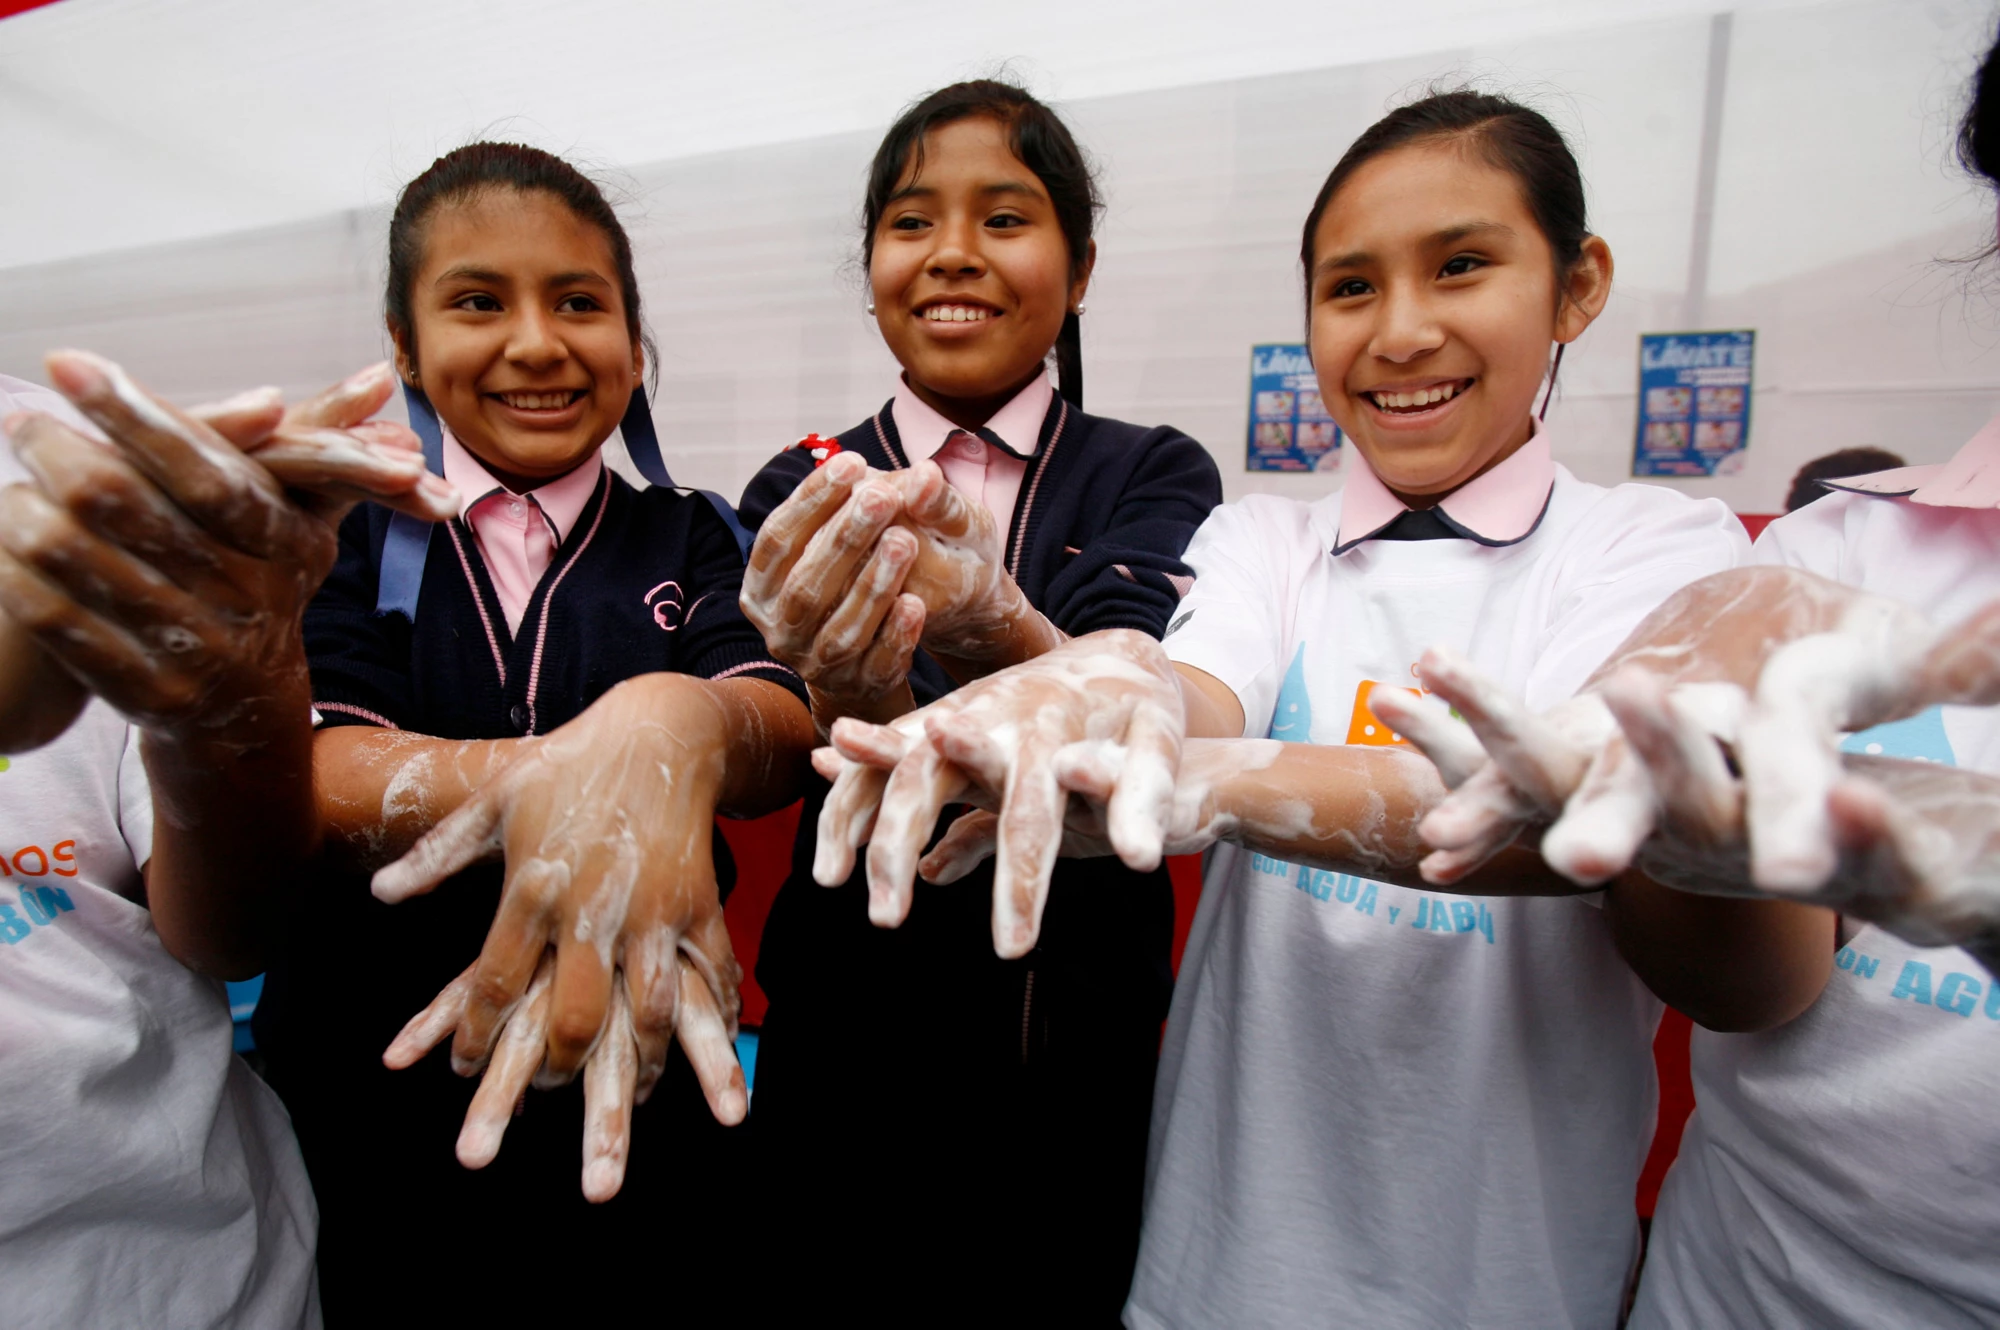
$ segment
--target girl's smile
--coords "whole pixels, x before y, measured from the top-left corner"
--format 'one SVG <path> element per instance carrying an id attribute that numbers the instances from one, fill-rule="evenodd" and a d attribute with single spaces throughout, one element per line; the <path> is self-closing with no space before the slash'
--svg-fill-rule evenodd
<path id="1" fill-rule="evenodd" d="M 1588 236 L 1571 271 L 1559 275 L 1550 246 L 1513 175 L 1488 163 L 1462 141 L 1413 142 L 1360 165 L 1328 202 L 1316 229 L 1309 294 L 1311 352 L 1327 407 L 1382 482 L 1414 507 L 1437 501 L 1509 456 L 1530 437 L 1535 398 L 1548 372 L 1551 343 L 1572 341 L 1592 321 L 1608 296 L 1612 258 L 1602 239 Z"/>
<path id="2" fill-rule="evenodd" d="M 869 272 L 879 328 L 916 394 L 946 417 L 967 428 L 979 427 L 1037 374 L 1087 283 L 1093 256 L 1074 263 L 1048 189 L 1013 152 L 1004 126 L 988 116 L 975 116 L 944 125 L 927 134 L 883 211 L 875 230 Z"/>
<path id="3" fill-rule="evenodd" d="M 492 188 L 437 208 L 425 227 L 424 261 L 412 285 L 412 345 L 398 344 L 403 366 L 462 444 L 511 490 L 524 493 L 565 475 L 586 460 L 618 425 L 642 370 L 641 352 L 631 338 L 612 248 L 604 233 L 547 192 Z"/>

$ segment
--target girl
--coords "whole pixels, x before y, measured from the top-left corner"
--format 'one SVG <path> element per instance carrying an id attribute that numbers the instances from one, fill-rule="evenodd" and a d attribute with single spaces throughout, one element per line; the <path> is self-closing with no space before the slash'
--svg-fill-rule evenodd
<path id="1" fill-rule="evenodd" d="M 338 563 L 305 619 L 319 732 L 314 769 L 332 864 L 294 921 L 288 948 L 271 973 L 259 1041 L 288 1100 L 323 1211 L 320 1265 L 327 1305 L 341 1318 L 413 1314 L 413 1303 L 458 1317 L 587 1299 L 594 1308 L 691 1309 L 723 1294 L 713 1286 L 725 1190 L 720 1127 L 745 1110 L 741 1076 L 727 1048 L 735 1013 L 734 973 L 710 859 L 714 816 L 792 799 L 810 733 L 796 679 L 770 659 L 735 605 L 742 561 L 731 533 L 701 498 L 665 488 L 635 492 L 602 464 L 599 448 L 643 398 L 638 285 L 625 232 L 595 186 L 566 163 L 536 149 L 480 142 L 442 157 L 402 192 L 389 231 L 388 321 L 416 419 L 432 409 L 459 514 L 413 551 L 380 507 L 357 510 L 342 526 Z M 473 869 L 443 891 L 393 910 L 371 897 L 357 870 L 390 860 L 435 824 L 436 833 L 377 887 L 387 900 L 412 895 L 504 847 L 507 872 Z M 520 1280 L 494 1279 L 491 1223 L 495 1215 L 532 1229 L 536 1273 Z M 667 1248 L 705 1277 L 663 1290 L 618 1276 L 603 1284 L 574 1281 L 584 1271 L 620 1271 Z M 446 991 L 386 1059 L 406 1068 L 456 1024 L 453 1068 L 471 1073 L 492 1060 L 478 1094 L 438 1059 L 404 1071 L 384 1067 L 383 1048 L 440 989 Z M 422 1251 L 452 1284 L 383 1278 L 380 1253 Z M 510 1128 L 529 1077 L 561 1085 L 582 1070 L 584 1087 L 541 1098 Z M 630 1129 L 646 1140 L 625 1171 L 632 1096 L 665 1079 Z M 676 1032 L 694 1066 L 666 1052 Z"/>
<path id="2" fill-rule="evenodd" d="M 1019 88 L 985 79 L 944 88 L 914 105 L 888 130 L 869 171 L 862 235 L 875 321 L 904 370 L 889 403 L 835 440 L 779 454 L 747 488 L 740 513 L 759 534 L 742 600 L 776 655 L 804 675 L 822 728 L 844 714 L 885 720 L 1080 633 L 1121 626 L 1157 638 L 1187 584 L 1180 551 L 1219 496 L 1219 475 L 1204 449 L 1182 433 L 1095 417 L 1082 412 L 1078 323 L 1094 259 L 1095 190 L 1084 158 L 1060 118 Z M 1037 1315 L 1112 1324 L 1124 1294 L 1135 1246 L 1146 1115 L 1170 981 L 1172 898 L 1165 872 L 1084 866 L 1058 873 L 1041 944 L 1030 951 L 988 931 L 1001 905 L 985 878 L 909 901 L 870 900 L 859 874 L 810 881 L 818 794 L 809 797 L 792 870 L 768 921 L 757 973 L 772 1003 L 762 1032 L 755 1132 L 764 1160 L 773 1267 L 788 1274 L 766 1297 L 847 1300 L 940 1320 Z M 1035 1253 L 994 1277 L 993 1256 L 1032 1233 Z M 883 1245 L 898 1250 L 896 1276 L 880 1278 Z M 1051 386 L 1044 364 L 1054 350 L 1061 384 Z"/>
<path id="3" fill-rule="evenodd" d="M 1106 811 L 1105 836 L 1124 859 L 1217 845 L 1173 999 L 1154 1110 L 1143 1243 L 1126 1316 L 1132 1326 L 1613 1324 L 1639 1249 L 1632 1193 L 1653 1125 L 1650 1041 L 1661 1006 L 1620 956 L 1626 917 L 1673 895 L 1637 876 L 1590 900 L 1519 851 L 1467 872 L 1449 896 L 1423 886 L 1417 821 L 1444 794 L 1435 769 L 1407 750 L 1370 701 L 1408 688 L 1424 648 L 1444 641 L 1545 706 L 1570 696 L 1639 620 L 1683 583 L 1743 558 L 1742 530 L 1724 506 L 1647 486 L 1591 487 L 1559 467 L 1535 409 L 1556 351 L 1584 333 L 1610 294 L 1611 253 L 1588 229 L 1578 168 L 1558 132 L 1539 114 L 1500 97 L 1448 91 L 1394 111 L 1360 137 L 1327 178 L 1303 230 L 1310 345 L 1323 397 L 1360 454 L 1342 491 L 1311 504 L 1258 496 L 1216 511 L 1187 551 L 1198 579 L 1161 650 L 1123 633 L 1082 639 L 881 731 L 847 720 L 832 735 L 847 760 L 820 826 L 824 853 L 859 839 L 881 788 L 862 769 L 902 759 L 880 797 L 870 864 L 913 853 L 912 836 L 886 853 L 882 834 L 920 823 L 938 786 L 905 775 L 942 755 L 1002 808 L 963 823 L 922 869 L 946 878 L 994 842 L 1025 893 L 1055 832 L 1047 790 L 1083 792 Z M 1774 986 L 1714 1015 L 1733 1024 L 1783 1019 L 1798 986 Z M 1769 928 L 1759 903 L 1684 899 L 1715 930 Z M 1235 741 L 1179 752 L 1179 734 Z"/>

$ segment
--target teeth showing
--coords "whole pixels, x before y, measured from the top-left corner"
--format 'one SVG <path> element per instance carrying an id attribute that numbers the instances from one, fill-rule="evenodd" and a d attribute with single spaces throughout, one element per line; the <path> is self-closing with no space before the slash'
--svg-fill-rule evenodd
<path id="1" fill-rule="evenodd" d="M 993 313 L 987 307 L 966 305 L 933 305 L 921 311 L 922 316 L 926 321 L 947 322 L 969 322 L 984 321 Z"/>
<path id="2" fill-rule="evenodd" d="M 564 408 L 572 403 L 580 394 L 573 390 L 556 393 L 511 393 L 497 394 L 504 403 L 513 408 L 524 410 L 552 410 Z"/>
<path id="3" fill-rule="evenodd" d="M 1367 394 L 1379 408 L 1400 410 L 1419 409 L 1446 401 L 1457 395 L 1465 385 L 1465 380 L 1410 392 L 1387 393 L 1375 392 Z"/>

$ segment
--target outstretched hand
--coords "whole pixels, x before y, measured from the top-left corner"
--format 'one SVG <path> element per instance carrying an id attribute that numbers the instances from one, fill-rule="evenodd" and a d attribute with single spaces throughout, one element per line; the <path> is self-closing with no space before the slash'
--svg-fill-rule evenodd
<path id="1" fill-rule="evenodd" d="M 647 675 L 614 687 L 581 716 L 544 738 L 522 741 L 527 749 L 373 881 L 376 896 L 392 904 L 429 891 L 472 863 L 505 855 L 505 879 L 499 909 L 479 959 L 406 1026 L 384 1056 L 391 1068 L 408 1067 L 453 1033 L 452 1064 L 461 1075 L 485 1074 L 458 1141 L 458 1158 L 468 1167 L 482 1167 L 496 1156 L 514 1104 L 529 1082 L 559 1086 L 583 1071 L 586 1108 L 583 1190 L 593 1202 L 611 1198 L 623 1183 L 633 1105 L 652 1092 L 677 1035 L 718 1120 L 732 1126 L 746 1116 L 748 1095 L 733 1049 L 741 973 L 731 947 L 714 876 L 711 838 L 731 735 L 704 682 L 676 675 Z"/>
<path id="2" fill-rule="evenodd" d="M 1920 946 L 1958 942 L 1987 960 L 2000 960 L 1999 780 L 1947 767 L 1840 755 L 1839 736 L 1940 704 L 1989 705 L 2000 699 L 2000 606 L 1939 634 L 1909 608 L 1790 570 L 1754 570 L 1760 590 L 1789 593 L 1798 636 L 1780 640 L 1769 616 L 1755 616 L 1754 634 L 1724 616 L 1679 642 L 1628 642 L 1582 697 L 1537 717 L 1453 657 L 1432 652 L 1420 667 L 1426 681 L 1464 717 L 1454 720 L 1438 703 L 1392 698 L 1377 713 L 1466 778 L 1422 826 L 1436 852 L 1424 862 L 1425 875 L 1444 882 L 1491 844 L 1534 822 L 1551 822 L 1540 844 L 1550 866 L 1579 883 L 1600 884 L 1636 864 L 1664 884 L 1712 894 L 1784 896 L 1875 922 Z M 1674 677 L 1652 667 L 1661 658 L 1675 661 Z"/>
<path id="3" fill-rule="evenodd" d="M 1003 958 L 1023 956 L 1035 944 L 1055 859 L 1062 848 L 1068 791 L 1084 783 L 1089 766 L 1106 810 L 1102 834 L 1126 865 L 1144 872 L 1159 865 L 1171 824 L 1185 722 L 1179 683 L 1160 643 L 1140 631 L 1108 630 L 1068 642 L 1021 665 L 966 685 L 940 701 L 883 727 L 845 718 L 833 727 L 833 747 L 814 754 L 815 765 L 835 784 L 821 814 L 814 876 L 823 885 L 839 885 L 852 874 L 857 848 L 866 843 L 871 919 L 880 926 L 897 927 L 909 913 L 919 859 L 946 804 L 966 798 L 998 809 L 990 833 L 997 852 L 993 906 L 994 948 Z M 1123 751 L 1114 770 L 1104 770 L 1101 753 L 1107 741 Z"/>

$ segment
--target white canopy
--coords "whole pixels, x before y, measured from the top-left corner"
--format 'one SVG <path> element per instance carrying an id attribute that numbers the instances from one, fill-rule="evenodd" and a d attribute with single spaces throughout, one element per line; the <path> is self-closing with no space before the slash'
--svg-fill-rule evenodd
<path id="1" fill-rule="evenodd" d="M 1917 461 L 1941 459 L 2000 405 L 1985 299 L 1961 309 L 1964 273 L 1932 262 L 1992 238 L 1992 203 L 1949 165 L 1950 137 L 1967 73 L 1993 34 L 1983 1 L 1742 4 L 1719 31 L 1707 5 L 1684 0 L 1419 0 L 1254 6 L 1130 0 L 1022 0 L 983 6 L 828 0 L 816 4 L 350 0 L 63 0 L 0 21 L 0 113 L 8 187 L 0 197 L 0 365 L 31 376 L 49 344 L 82 343 L 125 358 L 148 381 L 187 399 L 263 380 L 299 391 L 380 355 L 379 224 L 398 186 L 443 150 L 480 135 L 522 138 L 561 151 L 622 181 L 662 359 L 657 415 L 681 478 L 734 493 L 762 458 L 805 432 L 843 429 L 887 397 L 893 368 L 863 316 L 851 259 L 862 166 L 898 107 L 940 83 L 1002 68 L 1059 103 L 1102 166 L 1109 203 L 1085 338 L 1093 410 L 1186 427 L 1216 452 L 1229 487 L 1324 491 L 1332 478 L 1248 476 L 1243 469 L 1248 346 L 1298 335 L 1297 229 L 1319 181 L 1352 136 L 1414 86 L 1469 76 L 1537 102 L 1570 131 L 1585 165 L 1594 223 L 1618 256 L 1618 296 L 1563 369 L 1558 454 L 1588 479 L 1629 475 L 1639 330 L 1755 326 L 1760 352 L 1747 468 L 1738 476 L 1682 484 L 1769 511 L 1800 461 L 1839 446 L 1884 444 Z"/>

